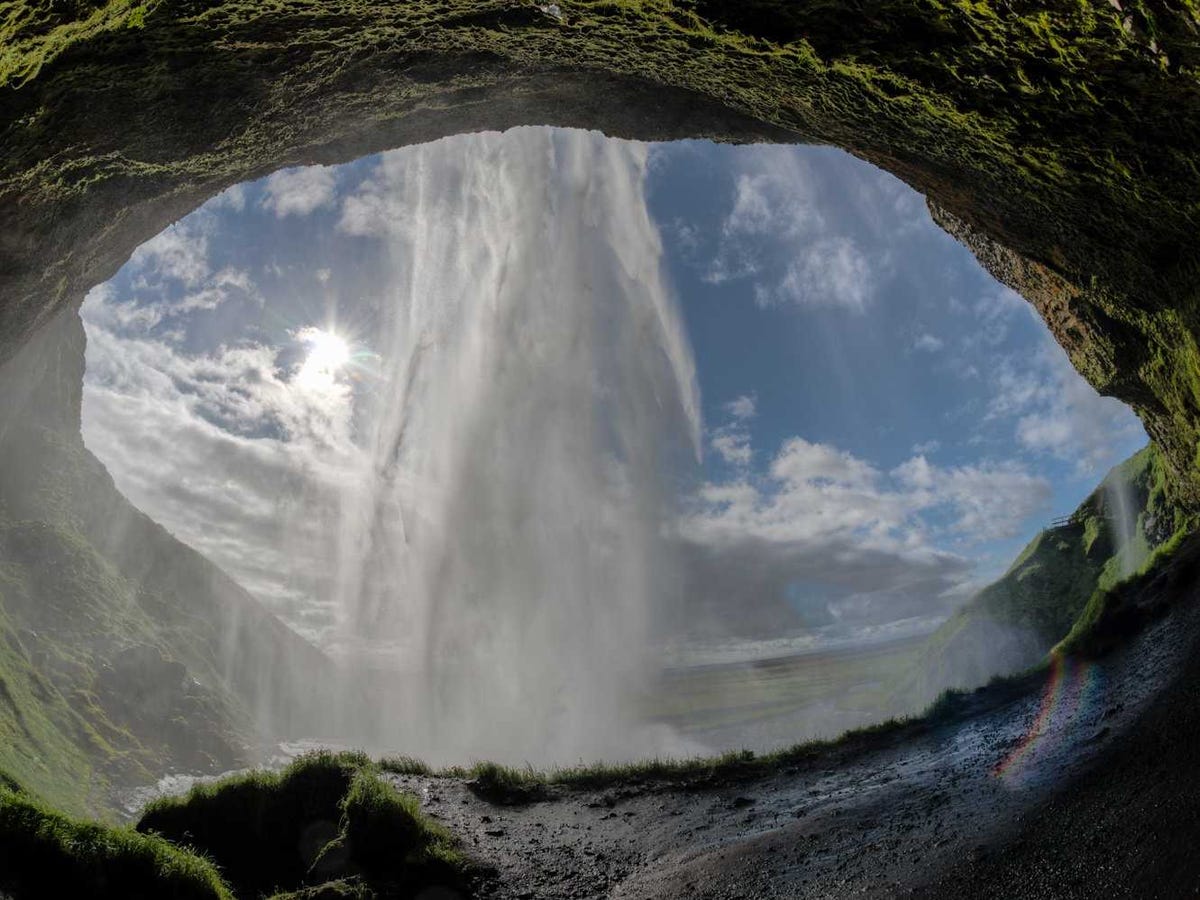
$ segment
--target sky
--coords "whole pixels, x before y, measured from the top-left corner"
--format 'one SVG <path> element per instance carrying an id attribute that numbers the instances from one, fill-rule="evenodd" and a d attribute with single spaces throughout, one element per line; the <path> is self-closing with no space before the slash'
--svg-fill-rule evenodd
<path id="1" fill-rule="evenodd" d="M 228 190 L 138 249 L 116 277 L 90 292 L 82 311 L 88 335 L 83 437 L 133 503 L 220 565 L 306 636 L 328 644 L 347 621 L 346 542 L 384 540 L 347 527 L 348 498 L 394 458 L 380 452 L 380 421 L 392 415 L 392 442 L 424 440 L 448 453 L 469 434 L 481 441 L 468 473 L 475 479 L 492 446 L 522 479 L 521 458 L 539 459 L 564 500 L 549 512 L 557 526 L 653 532 L 655 554 L 638 554 L 637 568 L 662 567 L 639 582 L 655 640 L 788 639 L 797 647 L 872 640 L 930 629 L 1006 566 L 1047 521 L 1072 510 L 1113 466 L 1146 443 L 1139 421 L 1117 401 L 1101 397 L 1078 375 L 1028 304 L 985 274 L 973 257 L 933 223 L 921 197 L 890 175 L 835 149 L 819 147 L 626 144 L 583 133 L 522 129 L 500 136 L 466 136 L 331 167 L 291 169 Z M 427 461 L 407 467 L 396 501 L 446 532 L 465 527 L 476 543 L 517 528 L 515 510 L 472 524 L 470 501 L 430 487 L 468 475 Z M 580 416 L 568 430 L 544 419 L 446 412 L 466 384 L 476 407 L 518 408 L 526 395 Z M 654 511 L 585 502 L 630 485 L 655 496 Z M 587 434 L 587 491 L 565 484 L 576 468 L 564 448 L 582 428 Z M 502 296 L 506 343 L 522 362 L 491 347 Z M 518 281 L 531 299 L 528 314 L 513 295 Z M 488 500 L 520 507 L 519 490 Z M 635 465 L 639 439 L 657 449 Z M 410 334 L 419 308 L 425 339 Z M 662 490 L 644 486 L 653 468 Z"/>

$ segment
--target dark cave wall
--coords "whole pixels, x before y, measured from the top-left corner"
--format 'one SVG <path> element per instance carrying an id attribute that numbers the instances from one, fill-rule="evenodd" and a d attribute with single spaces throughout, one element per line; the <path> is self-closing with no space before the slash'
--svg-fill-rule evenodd
<path id="1" fill-rule="evenodd" d="M 1200 133 L 1200 21 L 1195 0 L 1052 0 L 1000 0 L 951 6 L 932 0 L 750 0 L 738 3 L 715 0 L 565 0 L 556 16 L 522 0 L 453 0 L 374 4 L 356 0 L 262 4 L 239 0 L 159 0 L 75 5 L 21 0 L 0 28 L 6 51 L 0 73 L 0 358 L 7 358 L 55 311 L 77 306 L 88 288 L 110 276 L 138 245 L 224 187 L 290 164 L 343 161 L 374 151 L 466 131 L 534 123 L 587 127 L 630 138 L 807 141 L 836 144 L 891 171 L 928 196 L 939 220 L 1038 308 L 1079 369 L 1101 390 L 1131 403 L 1165 452 L 1181 497 L 1200 506 L 1200 370 L 1194 229 L 1200 210 L 1200 183 L 1194 150 Z"/>

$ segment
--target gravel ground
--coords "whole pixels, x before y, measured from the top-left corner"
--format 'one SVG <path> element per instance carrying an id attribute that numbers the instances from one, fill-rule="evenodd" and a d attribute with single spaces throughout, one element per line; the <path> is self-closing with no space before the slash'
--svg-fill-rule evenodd
<path id="1" fill-rule="evenodd" d="M 828 753 L 807 763 L 748 779 L 684 784 L 632 783 L 608 790 L 553 789 L 543 800 L 520 806 L 500 806 L 476 796 L 464 781 L 395 775 L 396 784 L 421 796 L 425 809 L 456 832 L 486 873 L 476 888 L 480 897 L 641 900 L 889 896 L 1010 898 L 1177 897 L 1200 895 L 1200 726 L 1200 604 L 1188 603 L 1150 627 L 1125 648 L 1094 664 L 1062 664 L 1038 688 L 1013 698 L 1011 690 L 977 693 L 968 716 L 931 730 L 899 732 Z"/>

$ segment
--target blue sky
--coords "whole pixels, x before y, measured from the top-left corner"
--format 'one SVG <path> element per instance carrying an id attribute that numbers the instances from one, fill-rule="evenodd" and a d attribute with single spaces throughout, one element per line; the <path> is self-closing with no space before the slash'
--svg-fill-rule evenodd
<path id="1" fill-rule="evenodd" d="M 1045 520 L 1072 511 L 1108 470 L 1147 442 L 1139 423 L 1118 401 L 1100 397 L 1079 377 L 1028 303 L 988 275 L 969 252 L 933 223 L 921 197 L 892 176 L 839 150 L 825 147 L 735 147 L 688 142 L 655 148 L 646 191 L 653 215 L 663 231 L 668 265 L 682 303 L 700 374 L 706 421 L 713 432 L 731 426 L 760 476 L 784 442 L 794 436 L 837 447 L 887 473 L 918 456 L 942 468 L 1009 467 L 1045 482 L 1002 501 L 1013 506 L 988 534 L 955 528 L 955 517 L 938 508 L 923 517 L 943 531 L 941 543 L 976 560 L 981 580 L 998 575 Z M 736 467 L 718 451 L 706 458 L 711 479 L 736 477 Z M 740 397 L 752 398 L 755 415 L 738 420 L 727 406 Z"/>
<path id="2" fill-rule="evenodd" d="M 546 267 L 546 250 L 574 262 L 579 288 L 563 287 L 563 303 L 607 303 L 607 295 L 641 283 L 661 322 L 653 341 L 673 374 L 642 372 L 639 383 L 675 393 L 674 428 L 699 428 L 702 460 L 676 453 L 659 525 L 684 568 L 668 622 L 702 632 L 809 633 L 860 639 L 934 624 L 981 583 L 997 575 L 1047 519 L 1072 510 L 1110 467 L 1146 443 L 1138 421 L 1118 402 L 1100 397 L 1078 376 L 1026 303 L 985 274 L 969 253 L 932 223 L 922 198 L 890 176 L 837 150 L 815 147 L 727 147 L 698 142 L 602 150 L 597 138 L 524 132 L 481 145 L 505 166 L 485 204 L 489 250 Z M 392 296 L 415 266 L 509 271 L 458 260 L 474 252 L 472 230 L 437 244 L 437 260 L 422 259 L 421 221 L 408 221 L 414 196 L 453 234 L 456 213 L 439 200 L 458 196 L 468 175 L 455 154 L 480 147 L 460 137 L 419 158 L 404 149 L 339 167 L 288 170 L 226 192 L 140 249 L 116 277 L 90 294 L 83 313 L 89 336 L 83 436 L 135 503 L 223 566 L 305 634 L 326 640 L 337 619 L 323 546 L 345 531 L 341 514 L 370 417 L 395 397 L 388 350 L 380 344 Z M 611 243 L 605 253 L 577 244 L 553 214 L 581 192 L 603 191 L 587 241 Z M 342 336 L 348 356 L 315 373 L 313 328 Z M 629 367 L 596 367 L 597 397 Z M 422 291 L 472 282 L 439 277 L 424 273 Z M 590 175 L 585 153 L 612 164 Z M 536 280 L 538 270 L 514 262 L 512 270 Z M 640 314 L 631 300 L 611 315 Z M 527 197 L 532 185 L 547 221 Z M 700 416 L 687 412 L 698 395 Z"/>

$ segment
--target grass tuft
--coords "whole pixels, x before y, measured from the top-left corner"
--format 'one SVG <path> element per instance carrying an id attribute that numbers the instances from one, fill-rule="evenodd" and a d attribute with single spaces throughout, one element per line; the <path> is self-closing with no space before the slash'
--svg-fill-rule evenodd
<path id="1" fill-rule="evenodd" d="M 449 886 L 460 883 L 464 864 L 449 833 L 424 817 L 415 798 L 402 794 L 379 777 L 380 770 L 362 753 L 319 752 L 300 757 L 280 772 L 253 771 L 195 787 L 184 797 L 164 798 L 149 804 L 137 826 L 138 832 L 155 833 L 178 845 L 195 848 L 212 857 L 240 897 L 259 897 L 281 892 L 308 892 L 308 896 L 360 896 L 363 891 L 383 886 L 389 896 L 405 897 L 432 886 Z"/>
<path id="2" fill-rule="evenodd" d="M 379 769 L 384 772 L 397 775 L 427 775 L 432 774 L 432 768 L 422 760 L 409 756 L 383 757 L 377 764 Z"/>
<path id="3" fill-rule="evenodd" d="M 232 900 L 233 894 L 209 860 L 160 838 L 128 829 L 78 821 L 52 810 L 28 795 L 4 787 L 0 789 L 0 890 L 16 897 L 81 897 L 110 900 Z"/>
<path id="4" fill-rule="evenodd" d="M 427 889 L 437 886 L 451 888 L 459 883 L 463 861 L 449 832 L 423 815 L 415 797 L 399 792 L 390 784 L 381 780 L 373 769 L 362 769 L 357 773 L 349 791 L 342 802 L 341 832 L 349 857 L 372 883 L 388 885 L 392 891 Z"/>

